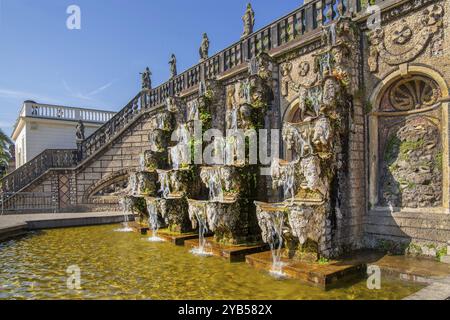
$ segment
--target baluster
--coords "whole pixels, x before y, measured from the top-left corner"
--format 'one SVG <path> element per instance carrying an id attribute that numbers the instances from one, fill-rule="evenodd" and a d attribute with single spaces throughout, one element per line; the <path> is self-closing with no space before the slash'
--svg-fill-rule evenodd
<path id="1" fill-rule="evenodd" d="M 273 25 L 272 25 L 270 29 L 271 36 L 272 42 L 272 48 L 275 48 L 279 46 L 280 45 L 279 34 L 279 24 L 277 23 Z"/>
<path id="2" fill-rule="evenodd" d="M 314 14 L 312 5 L 308 5 L 305 9 L 304 14 L 305 12 L 305 18 L 304 16 L 305 22 L 305 31 L 308 32 L 312 31 L 314 28 Z"/>
<path id="3" fill-rule="evenodd" d="M 323 25 L 324 23 L 323 14 L 323 10 L 325 2 L 325 0 L 323 0 L 316 3 L 315 4 L 315 12 L 317 24 L 317 27 L 319 27 Z"/>
<path id="4" fill-rule="evenodd" d="M 230 51 L 230 69 L 236 66 L 235 55 L 235 49 L 233 46 Z"/>
<path id="5" fill-rule="evenodd" d="M 280 41 L 280 45 L 282 45 L 286 43 L 286 22 L 287 21 L 283 20 L 278 23 L 279 25 L 279 30 L 280 32 L 279 37 Z"/>
<path id="6" fill-rule="evenodd" d="M 258 56 L 263 50 L 262 40 L 262 36 L 261 33 L 259 33 L 255 35 L 255 56 Z"/>
<path id="7" fill-rule="evenodd" d="M 255 38 L 253 35 L 249 40 L 249 60 L 256 56 L 256 47 Z"/>
<path id="8" fill-rule="evenodd" d="M 288 41 L 290 41 L 294 39 L 295 37 L 295 28 L 294 15 L 290 16 L 289 16 L 287 20 L 287 33 Z"/>

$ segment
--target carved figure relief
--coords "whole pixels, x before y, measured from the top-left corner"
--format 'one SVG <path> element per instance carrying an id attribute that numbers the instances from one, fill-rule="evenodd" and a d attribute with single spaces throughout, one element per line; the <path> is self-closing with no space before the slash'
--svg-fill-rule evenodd
<path id="1" fill-rule="evenodd" d="M 422 11 L 421 18 L 413 25 L 407 25 L 404 20 L 389 33 L 381 29 L 373 30 L 369 36 L 371 46 L 370 50 L 369 65 L 371 72 L 378 70 L 378 62 L 379 58 L 389 65 L 399 65 L 413 60 L 426 49 L 436 34 L 439 35 L 443 25 L 443 19 L 444 10 L 442 6 L 438 4 L 433 4 Z"/>
<path id="2" fill-rule="evenodd" d="M 291 62 L 287 62 L 281 65 L 281 92 L 282 96 L 286 96 L 285 97 L 289 95 L 289 85 L 292 81 L 291 72 L 293 67 Z"/>

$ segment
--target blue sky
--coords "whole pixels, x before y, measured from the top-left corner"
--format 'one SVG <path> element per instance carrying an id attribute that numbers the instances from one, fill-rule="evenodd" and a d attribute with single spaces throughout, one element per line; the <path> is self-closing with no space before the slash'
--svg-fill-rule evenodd
<path id="1" fill-rule="evenodd" d="M 168 60 L 172 52 L 177 55 L 179 73 L 199 62 L 198 50 L 203 32 L 207 32 L 211 41 L 210 54 L 217 52 L 238 40 L 242 32 L 242 16 L 249 0 L 71 0 L 0 0 L 0 128 L 10 134 L 23 100 L 31 99 L 43 103 L 58 104 L 118 111 L 140 90 L 140 73 L 148 65 L 152 71 L 154 87 L 169 78 Z M 253 0 L 252 4 L 256 13 L 256 29 L 260 28 L 300 6 L 303 1 L 285 0 Z M 66 29 L 67 7 L 74 4 L 81 8 L 81 30 L 70 30 Z"/>

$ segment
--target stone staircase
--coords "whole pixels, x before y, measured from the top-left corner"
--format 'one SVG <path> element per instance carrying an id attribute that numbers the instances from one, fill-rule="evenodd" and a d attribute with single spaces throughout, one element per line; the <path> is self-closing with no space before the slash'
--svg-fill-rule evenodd
<path id="1" fill-rule="evenodd" d="M 157 87 L 153 89 L 145 89 L 139 93 L 121 110 L 117 114 L 94 133 L 78 145 L 78 150 L 46 150 L 25 165 L 19 168 L 0 180 L 1 189 L 2 193 L 12 195 L 25 189 L 51 169 L 75 169 L 99 153 L 144 114 L 158 109 L 164 106 L 168 98 L 176 96 L 194 94 L 208 79 L 219 79 L 247 69 L 248 62 L 265 52 L 273 56 L 279 55 L 300 42 L 316 37 L 322 30 L 322 26 L 350 12 L 364 14 L 360 0 L 316 0 L 306 2 L 304 5 L 267 26 L 241 39 L 230 46 Z M 314 50 L 319 42 L 312 42 L 308 50 Z M 384 4 L 390 1 L 376 1 Z"/>

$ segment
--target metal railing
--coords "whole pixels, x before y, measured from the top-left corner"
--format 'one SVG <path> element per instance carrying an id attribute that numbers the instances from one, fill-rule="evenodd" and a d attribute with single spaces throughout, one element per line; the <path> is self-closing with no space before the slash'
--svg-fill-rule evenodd
<path id="1" fill-rule="evenodd" d="M 73 149 L 65 150 L 56 150 L 48 149 L 6 176 L 1 181 L 2 187 L 2 191 L 8 193 L 18 192 L 43 174 L 48 170 L 54 168 L 73 168 L 78 162 L 78 151 Z"/>
<path id="2" fill-rule="evenodd" d="M 0 193 L 0 209 L 1 215 L 13 213 L 32 213 L 36 212 L 56 213 L 58 210 L 58 202 L 53 198 L 52 193 L 36 193 L 18 192 L 16 193 Z"/>

